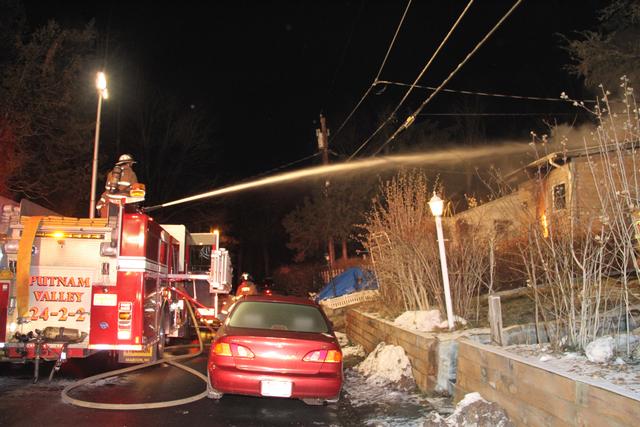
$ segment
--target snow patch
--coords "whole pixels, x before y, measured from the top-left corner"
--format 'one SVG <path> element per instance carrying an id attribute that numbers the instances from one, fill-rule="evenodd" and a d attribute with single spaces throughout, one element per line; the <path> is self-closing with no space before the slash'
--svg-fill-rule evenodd
<path id="1" fill-rule="evenodd" d="M 347 335 L 344 333 L 336 331 L 334 331 L 334 333 L 337 339 L 340 346 L 340 347 L 344 347 L 348 346 L 350 342 Z"/>
<path id="2" fill-rule="evenodd" d="M 612 359 L 614 355 L 615 345 L 615 341 L 612 337 L 608 336 L 604 337 L 598 338 L 587 345 L 585 349 L 585 353 L 588 360 L 595 363 L 606 363 Z"/>
<path id="3" fill-rule="evenodd" d="M 413 382 L 413 378 L 411 368 L 411 364 L 402 347 L 393 345 L 387 345 L 382 341 L 369 355 L 365 360 L 354 368 L 368 378 L 367 382 L 372 385 L 383 386 L 390 383 Z"/>
<path id="4" fill-rule="evenodd" d="M 617 351 L 618 357 L 614 356 L 608 363 L 591 362 L 585 355 L 574 352 L 554 353 L 546 346 L 537 345 L 513 345 L 502 348 L 507 351 L 538 362 L 542 357 L 546 357 L 545 365 L 576 378 L 582 378 L 600 384 L 604 387 L 614 385 L 632 393 L 640 398 L 640 364 L 635 363 L 632 359 L 627 360 L 625 350 L 628 341 L 630 345 L 636 341 L 634 337 L 620 335 L 616 339 L 618 347 Z"/>
<path id="5" fill-rule="evenodd" d="M 459 413 L 467 406 L 477 401 L 481 401 L 484 400 L 480 394 L 480 393 L 476 392 L 472 392 L 465 395 L 465 397 L 457 404 L 456 409 L 454 413 Z"/>
<path id="6" fill-rule="evenodd" d="M 446 319 L 443 320 L 439 311 L 434 309 L 435 310 L 409 311 L 405 312 L 399 316 L 394 321 L 395 325 L 406 329 L 424 332 L 431 332 L 440 329 L 448 329 L 448 323 Z M 465 319 L 455 316 L 453 321 L 466 325 L 467 323 Z"/>
<path id="7" fill-rule="evenodd" d="M 350 341 L 347 335 L 343 333 L 339 332 L 335 332 L 336 337 L 341 348 L 343 358 L 352 357 L 360 357 L 364 358 L 366 355 L 364 348 L 360 345 L 351 345 Z"/>
<path id="8" fill-rule="evenodd" d="M 496 427 L 513 427 L 513 423 L 509 419 L 505 413 L 497 404 L 486 401 L 477 391 L 466 395 L 457 405 L 454 412 L 446 418 L 436 413 L 429 414 L 424 421 L 423 427 L 483 427 L 487 426 Z"/>
<path id="9" fill-rule="evenodd" d="M 342 347 L 341 351 L 342 349 L 343 358 L 352 357 L 365 357 L 366 353 L 364 349 L 361 345 L 353 345 L 355 346 L 350 346 Z"/>

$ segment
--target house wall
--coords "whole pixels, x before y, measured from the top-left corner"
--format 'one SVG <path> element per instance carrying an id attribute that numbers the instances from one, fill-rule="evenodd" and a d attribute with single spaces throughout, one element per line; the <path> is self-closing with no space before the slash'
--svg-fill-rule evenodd
<path id="1" fill-rule="evenodd" d="M 570 158 L 563 164 L 545 166 L 548 171 L 542 179 L 531 178 L 520 184 L 517 191 L 474 208 L 458 213 L 449 219 L 450 223 L 463 220 L 470 224 L 477 225 L 485 232 L 494 232 L 496 222 L 507 220 L 511 222 L 509 230 L 510 234 L 516 234 L 536 218 L 540 222 L 544 213 L 549 221 L 552 216 L 565 215 L 580 219 L 584 219 L 601 215 L 601 204 L 598 190 L 605 190 L 604 174 L 606 170 L 605 165 L 609 163 L 608 170 L 612 175 L 617 190 L 623 190 L 621 171 L 624 169 L 631 193 L 631 199 L 640 200 L 640 194 L 633 194 L 636 188 L 640 190 L 640 152 L 635 154 L 623 151 L 623 159 L 618 159 L 614 151 L 603 154 L 593 154 L 589 156 L 575 156 Z M 565 209 L 557 209 L 554 205 L 554 187 L 565 183 Z M 595 179 L 589 161 L 593 166 L 596 176 Z"/>
<path id="2" fill-rule="evenodd" d="M 511 234 L 517 231 L 526 223 L 534 211 L 534 193 L 532 187 L 525 187 L 513 193 L 491 201 L 473 208 L 459 213 L 448 219 L 450 226 L 459 221 L 463 221 L 470 225 L 479 227 L 482 233 L 493 234 L 496 232 L 496 224 L 502 221 L 508 221 L 508 226 L 505 232 Z"/>
<path id="3" fill-rule="evenodd" d="M 636 159 L 630 154 L 625 155 L 621 163 L 617 158 L 614 153 L 609 153 L 607 157 L 600 156 L 583 157 L 576 159 L 575 164 L 576 199 L 575 204 L 576 211 L 575 212 L 577 218 L 587 218 L 601 213 L 601 204 L 598 190 L 603 190 L 607 188 L 604 176 L 606 164 L 609 163 L 609 169 L 615 186 L 618 191 L 624 189 L 621 170 L 624 169 L 625 178 L 628 182 L 629 188 L 632 191 L 631 198 L 638 200 L 638 194 L 633 194 L 634 190 L 640 189 L 640 172 L 638 169 L 640 166 L 640 153 L 636 154 Z M 591 160 L 594 172 L 593 173 L 588 161 Z"/>

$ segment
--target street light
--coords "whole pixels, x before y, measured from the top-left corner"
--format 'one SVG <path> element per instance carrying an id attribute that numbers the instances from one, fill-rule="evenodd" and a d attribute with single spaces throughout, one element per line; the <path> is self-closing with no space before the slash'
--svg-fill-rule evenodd
<path id="1" fill-rule="evenodd" d="M 447 265 L 442 226 L 442 216 L 444 208 L 444 203 L 442 199 L 438 197 L 434 191 L 433 196 L 428 203 L 436 223 L 437 237 L 439 245 L 439 250 L 444 290 L 448 327 L 451 331 L 454 327 L 454 320 L 449 282 Z"/>
<path id="2" fill-rule="evenodd" d="M 105 72 L 98 72 L 96 79 L 96 87 L 98 91 L 98 100 L 96 124 L 92 168 L 91 192 L 90 199 L 89 216 L 92 220 L 95 216 L 96 194 L 96 188 L 99 144 L 100 124 L 102 103 L 103 99 L 108 99 L 108 92 Z"/>

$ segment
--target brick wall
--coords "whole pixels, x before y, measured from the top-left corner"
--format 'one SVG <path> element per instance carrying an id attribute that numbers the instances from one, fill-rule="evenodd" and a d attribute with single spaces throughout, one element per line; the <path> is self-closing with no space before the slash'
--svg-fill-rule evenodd
<path id="1" fill-rule="evenodd" d="M 460 400 L 467 392 L 479 392 L 485 399 L 495 402 L 505 409 L 511 420 L 518 426 L 637 426 L 640 421 L 640 396 L 593 382 L 572 379 L 498 348 L 481 344 L 461 338 L 458 350 L 458 378 L 455 388 L 455 399 Z"/>

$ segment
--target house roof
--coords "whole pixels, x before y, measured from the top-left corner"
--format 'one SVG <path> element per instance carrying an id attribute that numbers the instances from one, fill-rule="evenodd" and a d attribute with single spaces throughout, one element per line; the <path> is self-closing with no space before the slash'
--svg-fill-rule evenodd
<path id="1" fill-rule="evenodd" d="M 619 149 L 626 150 L 640 147 L 639 141 L 620 144 L 611 144 L 603 147 L 599 146 L 595 146 L 577 149 L 569 150 L 562 152 L 552 152 L 504 176 L 506 181 L 514 181 L 521 172 L 535 172 L 542 171 L 546 172 L 549 165 L 562 165 L 568 162 L 573 158 L 582 157 L 600 154 L 604 152 L 610 152 Z"/>

